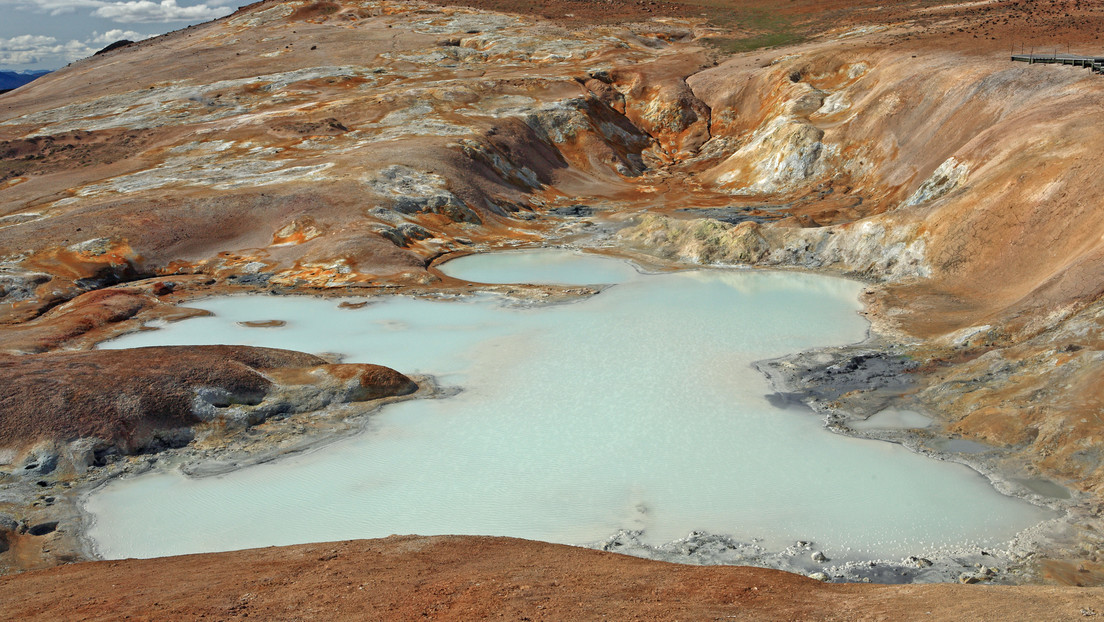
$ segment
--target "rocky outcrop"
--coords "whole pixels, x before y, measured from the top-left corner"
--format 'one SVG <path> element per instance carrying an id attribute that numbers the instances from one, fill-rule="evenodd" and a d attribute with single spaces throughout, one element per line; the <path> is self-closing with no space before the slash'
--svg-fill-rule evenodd
<path id="1" fill-rule="evenodd" d="M 31 159 L 0 187 L 0 299 L 6 303 L 48 298 L 53 305 L 91 289 L 149 277 L 201 273 L 220 278 L 321 287 L 425 278 L 426 259 L 457 248 L 453 239 L 493 240 L 515 228 L 530 228 L 534 206 L 571 188 L 618 187 L 647 170 L 642 154 L 656 142 L 615 104 L 580 84 L 581 74 L 609 76 L 613 66 L 664 57 L 678 39 L 691 37 L 692 28 L 673 25 L 601 26 L 594 32 L 578 32 L 519 16 L 505 16 L 463 8 L 381 3 L 374 0 L 335 2 L 323 13 L 298 0 L 252 7 L 226 19 L 162 38 L 159 45 L 139 44 L 70 66 L 38 86 L 38 95 L 7 97 L 0 115 L 0 148 Z M 650 119 L 657 132 L 692 150 L 708 116 L 681 79 L 683 71 L 667 71 L 671 87 L 652 93 L 648 84 L 633 81 L 632 116 Z M 314 46 L 288 45 L 300 27 L 325 40 L 325 56 Z M 384 232 L 417 226 L 431 235 L 397 237 Z M 71 79 L 96 86 L 79 93 L 60 84 Z M 197 45 L 200 40 L 235 40 L 227 46 Z M 76 162 L 66 157 L 70 145 L 80 153 Z"/>
<path id="2" fill-rule="evenodd" d="M 0 354 L 29 354 L 45 352 L 76 342 L 88 337 L 95 338 L 105 327 L 116 325 L 132 318 L 140 312 L 161 305 L 157 297 L 150 292 L 137 289 L 132 290 L 102 289 L 86 293 L 52 309 L 34 319 L 0 331 Z M 172 313 L 184 318 L 187 314 Z M 43 300 L 35 299 L 35 303 L 42 304 Z M 172 288 L 162 283 L 162 287 Z"/>
<path id="3" fill-rule="evenodd" d="M 418 172 L 408 167 L 397 165 L 392 165 L 380 171 L 379 177 L 368 182 L 375 192 L 388 198 L 396 211 L 405 214 L 434 213 L 443 215 L 455 222 L 483 223 L 477 214 L 455 195 L 447 190 L 445 179 L 437 175 Z"/>
<path id="4" fill-rule="evenodd" d="M 5 380 L 0 390 L 0 446 L 6 453 L 5 463 L 18 467 L 13 473 L 47 473 L 59 467 L 59 461 L 68 461 L 78 472 L 99 461 L 102 454 L 147 451 L 187 444 L 195 437 L 195 427 L 205 424 L 232 428 L 258 424 L 269 418 L 320 410 L 332 405 L 414 393 L 418 385 L 395 370 L 373 365 L 333 365 L 315 356 L 289 351 L 239 346 L 180 346 L 0 357 L 0 369 Z"/>
<path id="5" fill-rule="evenodd" d="M 1004 347 L 993 347 L 1008 337 L 993 326 L 976 326 L 949 339 L 953 354 L 968 360 L 953 362 L 941 357 L 933 363 L 932 382 L 920 396 L 931 410 L 943 414 L 951 431 L 978 439 L 994 446 L 1017 449 L 1036 472 L 1049 474 L 1080 489 L 1104 496 L 1104 421 L 1099 413 L 1104 412 L 1104 366 L 1100 365 L 1104 348 L 1097 326 L 1104 318 L 1104 303 L 1097 302 L 1027 341 Z"/>
<path id="6" fill-rule="evenodd" d="M 975 314 L 943 329 L 949 332 L 979 323 L 1018 327 L 1022 318 L 1096 300 L 1104 291 L 1096 285 L 1104 220 L 1089 208 L 1101 198 L 1098 180 L 1104 166 L 1089 158 L 1088 146 L 1104 139 L 1098 128 L 1087 126 L 1076 112 L 1101 105 L 1104 86 L 1075 72 L 1040 74 L 1002 61 L 968 58 L 954 54 L 914 56 L 860 46 L 845 50 L 827 41 L 777 58 L 767 66 L 750 70 L 740 58 L 688 77 L 690 88 L 713 110 L 712 143 L 703 147 L 713 164 L 701 177 L 726 192 L 774 195 L 789 203 L 801 196 L 785 225 L 833 224 L 832 236 L 847 224 L 864 233 L 841 239 L 860 247 L 872 242 L 871 232 L 880 231 L 888 256 L 903 244 L 924 267 L 906 272 L 925 279 L 958 307 L 973 306 Z M 912 314 L 906 308 L 900 320 L 917 334 L 930 334 L 928 312 Z M 791 262 L 801 265 L 817 265 L 798 245 Z M 871 276 L 883 271 L 889 262 L 857 262 L 869 264 Z M 845 251 L 839 255 L 842 264 L 854 263 Z M 903 277 L 889 267 L 888 279 Z"/>
<path id="7" fill-rule="evenodd" d="M 652 154 L 661 162 L 679 161 L 693 156 L 710 137 L 710 108 L 696 97 L 683 78 L 705 59 L 687 55 L 674 58 L 666 58 L 637 66 L 616 68 L 603 83 L 604 74 L 596 74 L 597 92 L 602 93 L 602 84 L 609 83 L 618 95 L 614 101 L 623 105 L 621 110 L 634 125 L 656 141 L 658 153 Z"/>
<path id="8" fill-rule="evenodd" d="M 951 157 L 939 166 L 934 173 L 917 188 L 916 192 L 901 205 L 905 208 L 913 207 L 939 199 L 961 186 L 966 180 L 968 173 L 968 166 Z"/>
<path id="9" fill-rule="evenodd" d="M 716 265 L 752 265 L 798 267 L 830 270 L 880 281 L 913 280 L 929 276 L 931 271 L 925 260 L 925 241 L 915 227 L 890 228 L 874 221 L 822 228 L 769 227 L 750 221 L 733 224 L 711 219 L 677 220 L 668 217 L 648 215 L 634 226 L 619 232 L 619 237 L 630 245 L 674 260 Z"/>

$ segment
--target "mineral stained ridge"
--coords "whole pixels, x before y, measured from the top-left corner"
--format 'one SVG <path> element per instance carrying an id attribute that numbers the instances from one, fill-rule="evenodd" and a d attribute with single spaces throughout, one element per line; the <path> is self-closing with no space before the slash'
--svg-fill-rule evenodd
<path id="1" fill-rule="evenodd" d="M 454 293 L 480 289 L 441 275 L 432 265 L 441 256 L 521 245 L 575 242 L 662 265 L 743 265 L 811 269 L 862 278 L 875 337 L 863 349 L 794 359 L 782 390 L 806 388 L 825 367 L 887 355 L 906 361 L 898 388 L 792 392 L 841 426 L 891 404 L 921 409 L 938 419 L 934 434 L 986 442 L 1007 474 L 1061 483 L 1079 496 L 1068 543 L 1054 544 L 1037 566 L 1037 579 L 1082 584 L 1101 582 L 1100 504 L 1104 490 L 1101 375 L 1104 214 L 1101 210 L 1104 131 L 1091 113 L 1104 103 L 1104 80 L 1082 69 L 1009 63 L 1007 38 L 1039 44 L 1056 35 L 1088 45 L 1104 20 L 1097 7 L 1058 1 L 1026 10 L 1017 2 L 882 4 L 862 2 L 751 4 L 791 24 L 799 44 L 729 55 L 726 42 L 752 39 L 766 22 L 735 25 L 676 3 L 607 3 L 604 13 L 585 3 L 553 2 L 526 10 L 488 0 L 471 9 L 415 1 L 261 1 L 225 18 L 81 60 L 0 98 L 0 341 L 8 395 L 37 406 L 4 406 L 0 428 L 0 483 L 24 490 L 19 469 L 43 475 L 43 498 L 0 497 L 0 560 L 8 571 L 79 559 L 43 554 L 40 539 L 78 528 L 79 515 L 49 510 L 77 471 L 148 466 L 152 452 L 188 446 L 216 424 L 245 431 L 269 418 L 415 390 L 411 381 L 388 369 L 341 366 L 296 353 L 244 349 L 128 352 L 72 352 L 147 322 L 187 317 L 186 299 L 211 292 Z M 130 397 L 107 404 L 92 378 L 110 377 Z M 41 474 L 51 455 L 69 466 Z M 550 294 L 518 286 L 515 295 Z"/>

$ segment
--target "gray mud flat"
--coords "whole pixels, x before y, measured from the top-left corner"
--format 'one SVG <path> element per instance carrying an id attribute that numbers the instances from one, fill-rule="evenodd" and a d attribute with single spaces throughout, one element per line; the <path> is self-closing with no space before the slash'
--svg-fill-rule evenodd
<path id="1" fill-rule="evenodd" d="M 937 418 L 926 428 L 893 427 L 860 429 L 853 425 L 889 408 L 919 409 L 910 398 L 918 386 L 915 372 L 919 365 L 901 348 L 873 336 L 862 343 L 842 347 L 818 349 L 755 362 L 754 367 L 765 375 L 775 390 L 767 399 L 779 409 L 798 409 L 823 418 L 824 426 L 833 433 L 899 444 L 933 459 L 966 464 L 988 479 L 1003 494 L 1018 497 L 1054 511 L 1055 517 L 1022 533 L 1006 547 L 985 549 L 974 547 L 923 557 L 916 555 L 899 560 L 877 560 L 866 563 L 816 564 L 800 553 L 814 544 L 801 542 L 783 552 L 756 551 L 754 543 L 731 543 L 724 537 L 693 534 L 685 541 L 641 553 L 661 560 L 686 554 L 705 563 L 732 563 L 777 568 L 839 582 L 910 583 L 947 582 L 1013 584 L 1031 580 L 1027 563 L 1038 551 L 1066 544 L 1075 538 L 1073 524 L 1089 510 L 1083 497 L 1051 481 L 1015 476 L 1021 465 L 1010 463 L 1011 452 L 975 442 L 941 435 Z M 610 540 L 614 547 L 640 548 L 630 537 Z M 696 545 L 704 537 L 707 546 Z"/>
<path id="2" fill-rule="evenodd" d="M 1017 560 L 1011 558 L 1007 553 L 965 549 L 959 552 L 925 556 L 910 556 L 902 559 L 857 561 L 837 563 L 819 551 L 815 542 L 798 541 L 782 550 L 767 550 L 760 542 L 739 540 L 722 534 L 692 533 L 685 538 L 657 546 L 642 543 L 638 532 L 622 531 L 599 543 L 591 544 L 591 548 L 662 561 L 698 565 L 733 565 L 769 568 L 800 574 L 833 582 L 896 584 L 952 582 L 987 582 L 997 584 L 1017 584 L 1025 578 Z"/>

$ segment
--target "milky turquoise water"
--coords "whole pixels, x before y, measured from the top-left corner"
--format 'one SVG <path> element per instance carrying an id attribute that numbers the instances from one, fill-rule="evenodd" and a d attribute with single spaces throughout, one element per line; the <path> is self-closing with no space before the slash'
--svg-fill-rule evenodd
<path id="1" fill-rule="evenodd" d="M 596 256 L 583 256 L 576 252 L 560 249 L 549 249 L 538 252 L 520 251 L 490 253 L 470 255 L 442 264 L 441 270 L 446 274 L 474 282 L 499 284 L 506 283 L 554 284 L 589 285 L 619 283 L 635 278 L 638 272 L 628 262 L 604 259 Z"/>
<path id="2" fill-rule="evenodd" d="M 506 305 L 497 296 L 439 302 L 401 297 L 374 299 L 362 309 L 340 309 L 337 300 L 283 296 L 222 297 L 192 303 L 215 314 L 130 335 L 104 345 L 112 348 L 174 344 L 234 343 L 343 354 L 347 362 L 377 362 L 408 373 L 433 374 L 445 385 L 463 388 L 455 397 L 396 403 L 374 416 L 366 432 L 316 451 L 214 477 L 192 479 L 177 473 L 149 474 L 114 482 L 88 497 L 86 507 L 95 520 L 89 535 L 104 558 L 140 557 L 407 533 L 503 535 L 574 544 L 593 543 L 623 528 L 644 530 L 644 540 L 657 545 L 702 529 L 781 548 L 797 540 L 813 541 L 832 558 L 899 556 L 969 543 L 993 546 L 1049 516 L 1042 510 L 997 492 L 967 467 L 927 459 L 891 444 L 829 434 L 812 413 L 770 407 L 765 379 L 749 366 L 753 361 L 810 348 L 862 340 L 868 327 L 858 314 L 858 283 L 795 273 L 706 270 L 647 276 L 614 259 L 549 253 L 550 271 L 538 254 L 471 258 L 471 276 L 460 259 L 445 266 L 461 278 L 525 281 L 527 275 L 563 282 L 618 284 L 583 302 L 527 308 Z M 245 328 L 237 321 L 284 320 L 280 328 Z"/>
<path id="3" fill-rule="evenodd" d="M 930 418 L 914 411 L 904 410 L 887 409 L 874 414 L 864 420 L 848 422 L 848 426 L 855 430 L 881 430 L 904 429 L 921 429 L 929 427 L 933 423 Z"/>

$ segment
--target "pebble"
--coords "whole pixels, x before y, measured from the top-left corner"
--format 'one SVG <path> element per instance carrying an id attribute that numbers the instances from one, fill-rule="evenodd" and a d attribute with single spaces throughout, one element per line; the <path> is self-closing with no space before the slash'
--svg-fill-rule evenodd
<path id="1" fill-rule="evenodd" d="M 933 566 L 933 562 L 931 560 L 921 557 L 913 556 L 909 556 L 905 561 L 910 564 L 921 568 Z"/>

